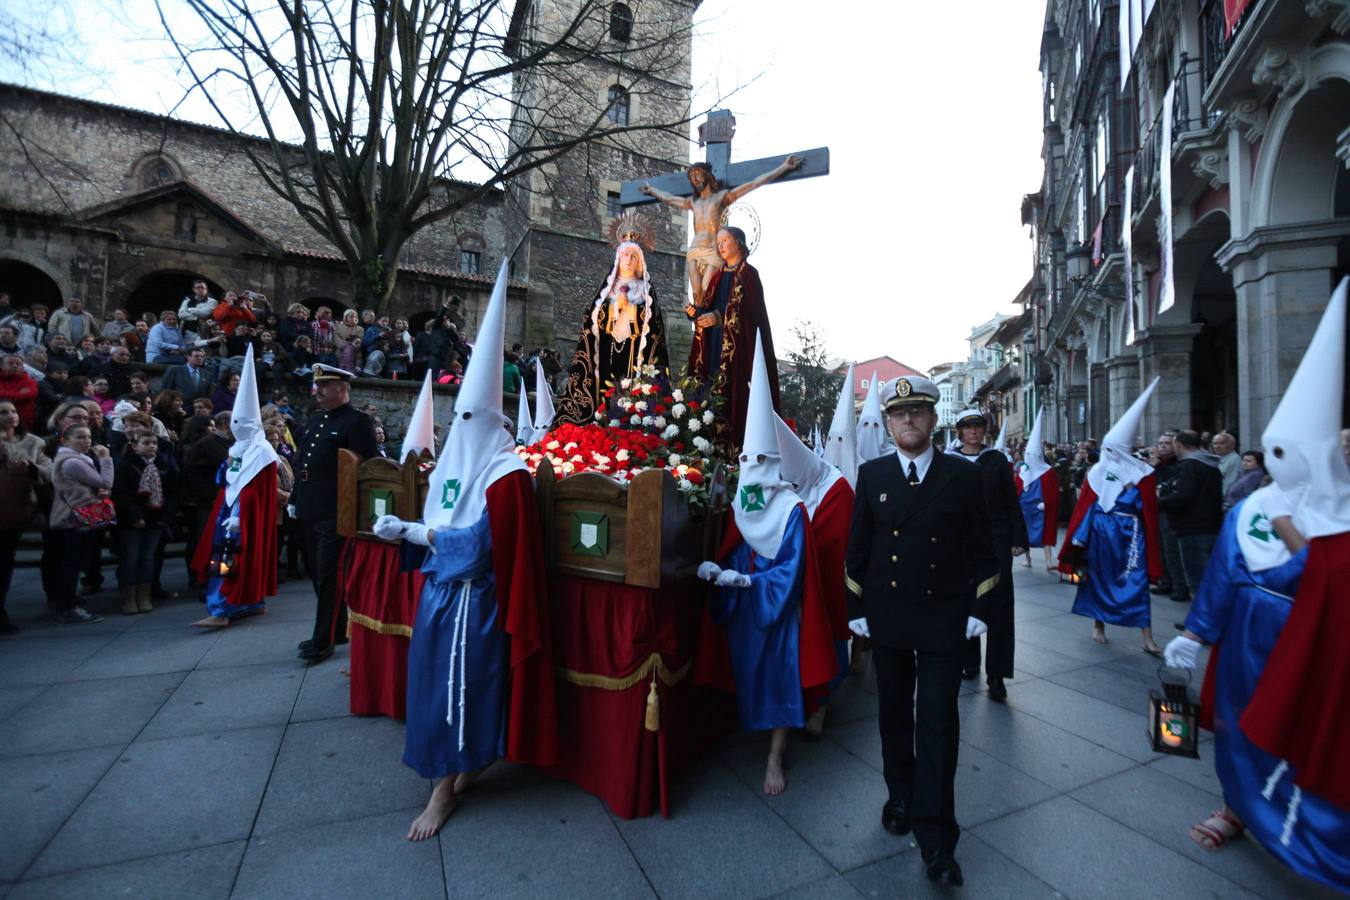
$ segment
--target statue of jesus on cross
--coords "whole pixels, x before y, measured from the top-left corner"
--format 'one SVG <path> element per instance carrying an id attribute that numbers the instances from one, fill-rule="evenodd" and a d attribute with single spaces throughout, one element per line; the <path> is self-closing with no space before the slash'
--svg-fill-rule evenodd
<path id="1" fill-rule="evenodd" d="M 679 196 L 663 191 L 648 182 L 641 183 L 641 192 L 677 209 L 693 211 L 694 236 L 686 252 L 686 264 L 693 302 L 685 308 L 690 318 L 696 314 L 696 306 L 705 295 L 713 274 L 723 265 L 716 246 L 717 233 L 727 210 L 746 194 L 802 166 L 803 158 L 790 154 L 781 164 L 746 183 L 730 188 L 723 187 L 707 162 L 693 163 L 686 172 L 692 191 L 692 196 Z"/>

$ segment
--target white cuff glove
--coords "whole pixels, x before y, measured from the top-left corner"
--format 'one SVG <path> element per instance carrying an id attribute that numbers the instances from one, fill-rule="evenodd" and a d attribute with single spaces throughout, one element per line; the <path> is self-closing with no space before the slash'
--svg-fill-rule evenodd
<path id="1" fill-rule="evenodd" d="M 225 522 L 225 527 L 228 534 L 233 535 L 238 535 L 241 530 L 241 520 L 237 517 L 230 517 Z"/>
<path id="2" fill-rule="evenodd" d="M 750 577 L 741 573 L 731 570 L 722 570 L 715 579 L 715 583 L 719 586 L 741 588 L 749 587 L 751 583 Z"/>
<path id="3" fill-rule="evenodd" d="M 848 621 L 848 628 L 853 634 L 863 638 L 870 638 L 870 630 L 866 618 L 859 618 Z"/>
<path id="4" fill-rule="evenodd" d="M 297 513 L 296 508 L 294 504 L 288 504 L 286 507 L 286 513 L 288 517 L 293 519 L 297 518 Z"/>
<path id="5" fill-rule="evenodd" d="M 1261 497 L 1262 510 L 1270 521 L 1287 516 L 1292 516 L 1293 506 L 1290 496 L 1273 484 Z"/>
<path id="6" fill-rule="evenodd" d="M 700 564 L 697 571 L 697 577 L 706 581 L 713 581 L 720 575 L 723 570 L 715 563 L 711 561 L 705 561 Z"/>
<path id="7" fill-rule="evenodd" d="M 974 617 L 968 617 L 966 629 L 966 635 L 967 639 L 973 638 L 987 633 L 988 627 L 984 621 Z"/>
<path id="8" fill-rule="evenodd" d="M 1191 670 L 1195 669 L 1199 652 L 1202 645 L 1198 642 L 1183 635 L 1178 635 L 1167 644 L 1164 650 L 1164 663 L 1170 667 Z"/>
<path id="9" fill-rule="evenodd" d="M 373 533 L 382 540 L 394 541 L 402 539 L 405 523 L 396 516 L 392 515 L 382 515 L 376 519 L 372 526 Z"/>
<path id="10" fill-rule="evenodd" d="M 1037 505 L 1037 509 L 1041 511 L 1045 511 L 1045 503 L 1043 502 L 1038 502 Z"/>

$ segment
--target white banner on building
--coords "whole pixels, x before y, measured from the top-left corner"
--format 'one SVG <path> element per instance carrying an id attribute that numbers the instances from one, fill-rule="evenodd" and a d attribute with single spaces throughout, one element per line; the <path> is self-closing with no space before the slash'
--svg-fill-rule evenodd
<path id="1" fill-rule="evenodd" d="M 1173 258 L 1172 184 L 1171 171 L 1172 125 L 1175 81 L 1169 85 L 1164 97 L 1160 124 L 1160 141 L 1157 157 L 1159 169 L 1159 193 L 1160 209 L 1158 223 L 1158 236 L 1160 252 L 1160 279 L 1156 314 L 1160 315 L 1172 307 L 1175 301 Z"/>
<path id="2" fill-rule="evenodd" d="M 1136 340 L 1135 323 L 1135 310 L 1133 274 L 1132 237 L 1133 165 L 1125 173 L 1123 189 L 1122 224 L 1121 243 L 1123 252 L 1124 312 L 1122 333 L 1125 346 L 1133 346 Z"/>
<path id="3" fill-rule="evenodd" d="M 1120 82 L 1121 91 L 1123 96 L 1129 80 L 1132 64 L 1132 49 L 1130 23 L 1130 4 L 1127 0 L 1119 4 L 1118 31 Z"/>
<path id="4" fill-rule="evenodd" d="M 1135 55 L 1142 36 L 1144 20 L 1142 5 L 1142 0 L 1122 0 L 1123 4 L 1129 7 L 1130 26 L 1131 34 L 1130 46 L 1131 58 Z"/>

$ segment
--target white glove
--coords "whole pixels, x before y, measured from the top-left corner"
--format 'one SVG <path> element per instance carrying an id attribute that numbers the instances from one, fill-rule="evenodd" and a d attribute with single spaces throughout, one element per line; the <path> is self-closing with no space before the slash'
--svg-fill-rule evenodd
<path id="1" fill-rule="evenodd" d="M 715 582 L 718 586 L 742 588 L 748 587 L 752 584 L 750 577 L 741 573 L 729 569 L 723 570 L 717 575 Z"/>
<path id="2" fill-rule="evenodd" d="M 706 581 L 714 581 L 723 571 L 720 566 L 711 561 L 705 561 L 699 565 L 697 572 L 697 577 Z"/>
<path id="3" fill-rule="evenodd" d="M 866 618 L 859 618 L 848 621 L 848 628 L 853 634 L 863 638 L 870 638 L 870 630 Z"/>
<path id="4" fill-rule="evenodd" d="M 395 541 L 403 538 L 405 523 L 395 515 L 382 515 L 376 519 L 372 526 L 372 530 L 375 535 L 383 540 Z"/>
<path id="5" fill-rule="evenodd" d="M 431 547 L 431 528 L 420 522 L 405 522 L 403 526 L 403 540 L 416 545 Z"/>
<path id="6" fill-rule="evenodd" d="M 1037 505 L 1037 509 L 1041 511 L 1045 511 L 1045 503 L 1043 502 L 1038 502 Z"/>
<path id="7" fill-rule="evenodd" d="M 988 627 L 984 621 L 974 617 L 968 617 L 966 629 L 966 635 L 967 639 L 973 638 L 987 633 Z"/>
<path id="8" fill-rule="evenodd" d="M 1167 644 L 1164 650 L 1164 662 L 1168 667 L 1192 670 L 1196 667 L 1198 655 L 1202 645 L 1198 642 L 1183 635 L 1178 635 Z"/>
<path id="9" fill-rule="evenodd" d="M 225 522 L 225 527 L 228 534 L 233 535 L 238 535 L 241 530 L 241 520 L 237 517 L 230 517 Z"/>
<path id="10" fill-rule="evenodd" d="M 297 518 L 297 513 L 296 508 L 294 504 L 288 504 L 286 507 L 286 513 L 288 517 L 293 519 Z"/>
<path id="11" fill-rule="evenodd" d="M 1292 516 L 1293 508 L 1293 503 L 1290 495 L 1280 489 L 1273 483 L 1262 496 L 1261 501 L 1262 510 L 1271 522 L 1278 518 Z"/>

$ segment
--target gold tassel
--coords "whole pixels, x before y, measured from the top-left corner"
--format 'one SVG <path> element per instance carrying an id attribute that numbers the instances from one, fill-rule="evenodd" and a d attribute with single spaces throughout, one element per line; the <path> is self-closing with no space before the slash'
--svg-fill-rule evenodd
<path id="1" fill-rule="evenodd" d="M 654 668 L 646 703 L 645 720 L 645 730 L 652 732 L 660 731 L 660 716 L 659 699 L 657 691 L 657 675 Z"/>

